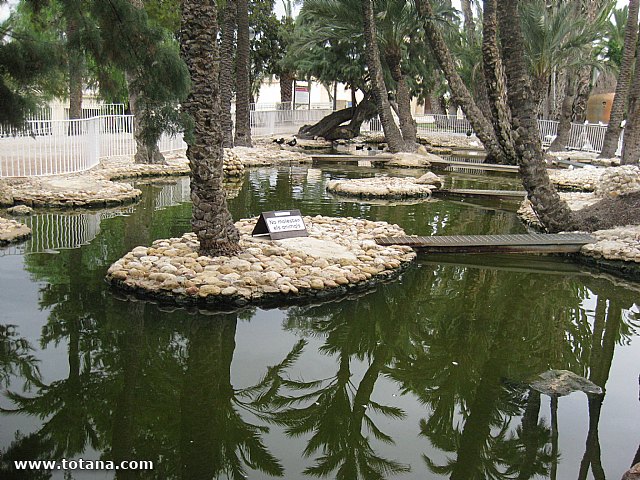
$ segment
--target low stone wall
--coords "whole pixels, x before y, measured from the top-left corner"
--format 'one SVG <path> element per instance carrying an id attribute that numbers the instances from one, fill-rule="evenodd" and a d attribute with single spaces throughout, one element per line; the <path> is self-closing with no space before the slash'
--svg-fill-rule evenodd
<path id="1" fill-rule="evenodd" d="M 551 182 L 560 190 L 586 192 L 593 192 L 605 173 L 605 168 L 588 167 L 569 170 L 571 169 L 549 169 L 548 172 Z"/>
<path id="2" fill-rule="evenodd" d="M 303 217 L 310 237 L 274 241 L 249 236 L 257 219 L 240 220 L 236 225 L 241 234 L 241 253 L 232 257 L 207 257 L 198 255 L 198 242 L 194 234 L 188 233 L 179 238 L 155 241 L 150 247 L 137 247 L 113 264 L 108 270 L 107 281 L 125 291 L 163 302 L 206 305 L 216 308 L 235 308 L 247 305 L 276 305 L 334 298 L 355 290 L 364 289 L 395 277 L 417 257 L 410 247 L 383 247 L 376 244 L 374 237 L 404 235 L 404 231 L 395 225 L 352 218 Z"/>
<path id="3" fill-rule="evenodd" d="M 581 249 L 581 254 L 597 259 L 617 260 L 625 262 L 634 262 L 640 265 L 640 226 L 629 226 L 612 229 L 596 231 L 592 234 L 597 238 L 597 243 L 586 245 Z"/>
<path id="4" fill-rule="evenodd" d="M 246 167 L 265 166 L 270 166 L 282 164 L 297 164 L 310 163 L 312 160 L 311 156 L 304 153 L 297 147 L 280 146 L 274 143 L 266 143 L 254 148 L 240 147 L 234 147 L 233 151 Z"/>
<path id="5" fill-rule="evenodd" d="M 583 168 L 569 169 L 552 169 L 548 170 L 549 176 L 552 182 L 561 190 L 566 190 L 588 192 L 594 192 L 601 198 L 608 196 L 614 196 L 640 190 L 640 167 L 636 166 L 627 166 L 599 168 L 587 166 Z"/>
<path id="6" fill-rule="evenodd" d="M 141 191 L 128 184 L 113 182 L 91 174 L 82 175 L 78 174 L 73 176 L 39 177 L 31 177 L 11 187 L 14 203 L 26 205 L 32 207 L 76 208 L 108 207 L 136 201 L 141 195 Z"/>
<path id="7" fill-rule="evenodd" d="M 596 184 L 595 193 L 599 198 L 612 197 L 633 192 L 640 191 L 640 166 L 630 165 L 617 167 L 606 168 L 601 176 L 600 181 Z"/>
<path id="8" fill-rule="evenodd" d="M 560 192 L 560 197 L 567 202 L 571 210 L 578 210 L 592 205 L 603 199 L 633 192 L 640 191 L 640 166 L 629 166 L 602 168 L 583 168 L 572 170 L 549 170 L 549 175 L 552 182 L 560 188 L 565 188 L 582 192 L 592 192 L 594 193 Z M 537 227 L 541 226 L 528 200 L 525 200 L 518 211 L 519 216 L 527 223 Z"/>
<path id="9" fill-rule="evenodd" d="M 438 189 L 442 184 L 442 180 L 434 174 L 430 172 L 419 178 L 407 177 L 389 177 L 385 176 L 355 179 L 333 180 L 327 182 L 327 191 L 335 194 L 362 198 L 391 199 L 418 198 L 429 198 L 434 190 Z"/>
<path id="10" fill-rule="evenodd" d="M 5 179 L 0 187 L 1 203 L 9 205 L 21 204 L 33 207 L 72 208 L 104 208 L 134 202 L 140 198 L 141 191 L 126 183 L 118 182 L 114 180 L 130 178 L 159 177 L 189 175 L 189 164 L 184 152 L 165 155 L 167 164 L 136 164 L 130 156 L 111 157 L 102 160 L 98 166 L 86 172 L 54 176 L 31 177 L 11 179 Z M 234 150 L 225 149 L 223 169 L 226 178 L 241 178 L 244 173 L 244 167 L 241 157 Z"/>
<path id="11" fill-rule="evenodd" d="M 0 217 L 0 247 L 12 243 L 17 243 L 27 239 L 31 234 L 31 229 L 27 226 L 17 221 Z"/>

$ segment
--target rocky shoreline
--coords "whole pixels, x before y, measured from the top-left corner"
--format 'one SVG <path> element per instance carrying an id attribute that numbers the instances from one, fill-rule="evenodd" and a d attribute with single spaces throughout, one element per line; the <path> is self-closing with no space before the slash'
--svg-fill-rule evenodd
<path id="1" fill-rule="evenodd" d="M 252 305 L 270 306 L 330 299 L 341 297 L 348 293 L 368 289 L 379 283 L 395 278 L 416 258 L 415 252 L 406 246 L 383 247 L 376 244 L 374 238 L 379 236 L 404 235 L 404 231 L 395 225 L 352 218 L 315 217 L 303 217 L 310 236 L 274 241 L 250 236 L 257 219 L 246 219 L 235 222 L 241 234 L 241 253 L 232 257 L 202 257 L 197 253 L 198 243 L 194 234 L 188 233 L 179 238 L 155 241 L 150 247 L 139 246 L 114 263 L 108 270 L 106 280 L 120 290 L 160 302 L 228 309 Z"/>
<path id="2" fill-rule="evenodd" d="M 551 171 L 550 175 L 553 182 L 560 186 L 569 186 L 574 190 L 582 190 L 579 192 L 560 192 L 560 197 L 566 201 L 572 210 L 578 210 L 593 205 L 603 199 L 640 191 L 640 166 L 624 166 L 607 168 L 588 168 L 572 170 Z M 620 274 L 635 279 L 640 279 L 640 226 L 630 225 L 626 226 L 592 232 L 598 242 L 584 246 L 576 257 L 580 262 L 601 268 L 606 271 Z M 525 200 L 517 212 L 524 222 L 536 228 L 542 227 L 529 201 Z"/>
<path id="3" fill-rule="evenodd" d="M 31 236 L 31 229 L 27 226 L 17 221 L 0 217 L 0 246 L 4 246 L 9 244 L 22 242 Z"/>
<path id="4" fill-rule="evenodd" d="M 442 186 L 442 179 L 429 171 L 428 173 L 418 178 L 408 177 L 396 177 L 382 176 L 366 178 L 353 179 L 331 180 L 327 183 L 327 191 L 334 194 L 362 198 L 387 199 L 424 198 L 430 198 L 433 191 Z"/>
<path id="5" fill-rule="evenodd" d="M 154 177 L 181 176 L 190 174 L 188 161 L 183 152 L 165 155 L 167 164 L 136 164 L 131 156 L 121 157 L 112 157 L 104 159 L 94 168 L 85 172 L 51 176 L 1 179 L 1 187 L 0 204 L 5 206 L 18 205 L 40 208 L 58 208 L 62 209 L 73 208 L 102 208 L 116 206 L 137 201 L 142 192 L 129 184 L 115 180 Z M 226 149 L 223 168 L 226 178 L 240 178 L 244 173 L 244 164 L 235 151 Z"/>

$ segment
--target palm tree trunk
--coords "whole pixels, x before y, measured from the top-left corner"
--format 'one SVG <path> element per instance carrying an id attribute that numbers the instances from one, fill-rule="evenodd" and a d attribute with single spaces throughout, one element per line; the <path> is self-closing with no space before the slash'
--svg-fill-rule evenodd
<path id="1" fill-rule="evenodd" d="M 486 149 L 488 158 L 500 163 L 507 163 L 507 159 L 501 148 L 491 124 L 477 105 L 469 91 L 464 84 L 457 71 L 456 64 L 448 48 L 445 40 L 438 26 L 434 20 L 433 10 L 428 0 L 416 0 L 416 5 L 419 15 L 425 25 L 425 31 L 430 45 L 451 89 L 453 102 L 462 108 L 475 133 Z"/>
<path id="2" fill-rule="evenodd" d="M 236 25 L 237 6 L 235 0 L 227 0 L 223 15 L 223 19 L 221 45 L 221 65 L 219 77 L 221 104 L 221 120 L 223 139 L 223 147 L 230 148 L 234 147 L 233 138 L 233 124 L 231 112 L 231 106 L 232 102 L 234 81 L 233 74 L 234 52 L 234 41 Z"/>
<path id="3" fill-rule="evenodd" d="M 640 55 L 640 49 L 637 49 L 636 56 L 636 67 L 628 99 L 628 107 L 627 120 L 624 132 L 624 140 L 621 164 L 625 165 L 638 163 L 640 156 L 640 68 L 638 68 Z M 640 35 L 639 40 L 638 44 L 640 44 Z"/>
<path id="4" fill-rule="evenodd" d="M 236 76 L 236 118 L 235 145 L 239 146 L 252 147 L 250 120 L 250 84 L 249 79 L 250 57 L 249 29 L 248 12 L 248 0 L 237 0 L 237 33 Z"/>
<path id="5" fill-rule="evenodd" d="M 609 122 L 605 136 L 601 153 L 599 158 L 610 158 L 614 157 L 618 146 L 618 142 L 620 134 L 620 125 L 624 117 L 625 109 L 629 94 L 629 87 L 631 81 L 637 41 L 638 35 L 638 17 L 640 5 L 640 0 L 630 0 L 628 18 L 625 30 L 625 35 L 622 61 L 617 81 L 616 89 Z"/>
<path id="6" fill-rule="evenodd" d="M 511 127 L 511 112 L 508 104 L 506 90 L 506 80 L 504 74 L 504 69 L 500 55 L 497 33 L 496 0 L 484 0 L 483 7 L 483 41 L 482 48 L 484 73 L 494 129 L 508 164 L 517 165 L 518 161 Z"/>
<path id="7" fill-rule="evenodd" d="M 66 28 L 69 81 L 69 120 L 82 119 L 83 82 L 84 58 L 81 51 L 75 46 L 76 38 L 78 34 L 78 24 L 76 18 L 68 18 Z M 75 135 L 80 133 L 80 125 L 76 122 L 71 122 L 68 131 L 69 135 Z"/>
<path id="8" fill-rule="evenodd" d="M 434 90 L 429 93 L 428 98 L 429 104 L 431 108 L 430 111 L 432 114 L 436 114 L 445 115 L 446 112 L 443 106 L 441 97 L 436 94 L 438 93 Z"/>
<path id="9" fill-rule="evenodd" d="M 586 115 L 588 100 L 592 89 L 593 67 L 588 66 L 581 69 L 578 74 L 578 79 L 576 89 L 576 95 L 573 107 L 573 117 L 576 123 L 583 123 L 586 119 Z"/>
<path id="10" fill-rule="evenodd" d="M 362 0 L 363 21 L 365 42 L 365 49 L 366 59 L 372 85 L 372 93 L 382 125 L 386 141 L 391 152 L 397 152 L 407 150 L 400 131 L 393 118 L 386 85 L 383 77 L 382 68 L 376 35 L 375 19 L 371 0 Z"/>
<path id="11" fill-rule="evenodd" d="M 471 43 L 475 35 L 475 22 L 473 17 L 473 13 L 471 5 L 471 0 L 461 0 L 461 7 L 464 19 L 464 23 L 463 28 L 468 42 Z"/>
<path id="12" fill-rule="evenodd" d="M 498 0 L 498 17 L 503 49 L 503 60 L 507 82 L 509 103 L 513 117 L 513 128 L 516 132 L 515 145 L 519 160 L 520 172 L 524 186 L 535 211 L 544 227 L 549 231 L 556 232 L 566 229 L 572 225 L 572 214 L 566 202 L 561 200 L 556 190 L 550 181 L 543 159 L 543 154 L 533 100 L 530 95 L 531 86 L 530 77 L 524 55 L 524 41 L 521 29 L 517 0 Z"/>
<path id="13" fill-rule="evenodd" d="M 575 79 L 573 73 L 568 73 L 566 81 L 566 88 L 561 111 L 556 138 L 555 138 L 549 148 L 549 152 L 558 152 L 563 151 L 568 143 L 571 129 L 572 118 L 574 101 L 575 101 Z"/>
<path id="14" fill-rule="evenodd" d="M 293 96 L 293 89 L 292 87 L 294 79 L 294 75 L 293 72 L 287 71 L 281 73 L 280 78 L 280 102 L 283 104 L 289 104 L 289 109 L 291 108 L 291 104 Z"/>
<path id="15" fill-rule="evenodd" d="M 193 204 L 192 227 L 200 243 L 200 254 L 212 256 L 235 253 L 238 249 L 239 235 L 227 207 L 225 192 L 223 188 L 223 156 L 220 123 L 219 89 L 218 82 L 210 82 L 218 77 L 219 59 L 216 38 L 218 32 L 215 0 L 185 0 L 182 7 L 181 52 L 190 72 L 192 88 L 188 98 L 183 104 L 184 111 L 192 116 L 193 122 L 193 132 L 188 138 L 187 156 L 189 160 L 191 173 L 191 196 Z"/>
<path id="16" fill-rule="evenodd" d="M 412 115 L 411 110 L 411 94 L 407 82 L 407 76 L 403 73 L 397 83 L 397 101 L 399 109 L 399 113 L 398 113 L 401 132 L 407 149 L 412 150 L 411 146 L 413 145 L 417 146 L 417 124 Z"/>
<path id="17" fill-rule="evenodd" d="M 398 109 L 397 113 L 399 118 L 400 128 L 405 144 L 409 150 L 411 145 L 415 145 L 417 140 L 417 125 L 411 113 L 411 96 L 406 79 L 406 75 L 402 72 L 401 63 L 401 56 L 400 52 L 386 52 L 385 58 L 390 69 L 392 78 L 396 83 L 396 98 Z"/>

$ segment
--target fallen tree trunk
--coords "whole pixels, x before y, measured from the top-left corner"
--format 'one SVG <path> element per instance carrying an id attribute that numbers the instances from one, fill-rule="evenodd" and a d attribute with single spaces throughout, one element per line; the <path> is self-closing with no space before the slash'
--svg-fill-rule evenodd
<path id="1" fill-rule="evenodd" d="M 351 107 L 334 112 L 323 118 L 314 125 L 306 125 L 300 128 L 297 136 L 302 139 L 312 139 L 316 137 L 320 137 L 331 141 L 340 139 L 344 139 L 348 140 L 357 137 L 360 133 L 360 129 L 363 122 L 374 117 L 377 111 L 374 103 L 366 98 L 355 107 Z M 348 125 L 343 125 L 346 121 L 350 121 Z"/>

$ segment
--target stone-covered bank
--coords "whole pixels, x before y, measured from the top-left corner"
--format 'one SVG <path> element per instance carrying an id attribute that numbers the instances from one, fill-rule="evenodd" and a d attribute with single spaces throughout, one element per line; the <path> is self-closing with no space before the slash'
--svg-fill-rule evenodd
<path id="1" fill-rule="evenodd" d="M 8 245 L 12 243 L 17 243 L 27 239 L 31 236 L 31 229 L 27 226 L 17 221 L 0 217 L 0 246 Z"/>
<path id="2" fill-rule="evenodd" d="M 417 256 L 410 247 L 383 247 L 376 244 L 374 238 L 381 236 L 404 235 L 404 231 L 396 225 L 359 219 L 316 216 L 303 218 L 310 236 L 274 241 L 250 236 L 257 219 L 246 219 L 235 222 L 241 234 L 241 252 L 235 256 L 206 257 L 198 254 L 198 242 L 194 234 L 188 233 L 179 238 L 155 241 L 150 247 L 139 246 L 114 263 L 109 269 L 106 278 L 109 283 L 127 292 L 161 302 L 198 305 L 216 308 L 236 308 L 248 305 L 278 305 L 317 301 L 340 297 L 350 292 L 363 290 L 398 276 Z"/>

